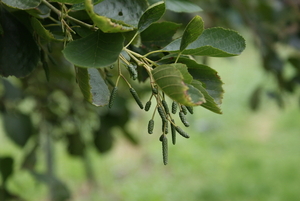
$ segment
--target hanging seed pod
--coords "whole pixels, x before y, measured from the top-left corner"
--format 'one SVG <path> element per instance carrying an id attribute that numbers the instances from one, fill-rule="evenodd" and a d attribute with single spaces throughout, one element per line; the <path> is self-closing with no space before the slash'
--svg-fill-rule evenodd
<path id="1" fill-rule="evenodd" d="M 154 121 L 152 118 L 148 123 L 148 133 L 151 134 L 153 133 L 154 125 Z"/>
<path id="2" fill-rule="evenodd" d="M 193 107 L 189 106 L 186 106 L 186 107 L 190 114 L 191 114 L 195 113 L 193 111 Z"/>
<path id="3" fill-rule="evenodd" d="M 183 111 L 180 111 L 179 114 L 179 116 L 183 124 L 187 127 L 189 127 L 189 123 L 188 123 L 184 114 Z"/>
<path id="4" fill-rule="evenodd" d="M 166 101 L 163 99 L 162 102 L 162 104 L 167 115 L 170 114 L 169 111 L 168 105 Z"/>
<path id="5" fill-rule="evenodd" d="M 151 106 L 151 100 L 150 100 L 146 103 L 145 107 L 145 111 L 149 111 L 149 110 Z"/>
<path id="6" fill-rule="evenodd" d="M 164 165 L 167 165 L 168 161 L 168 143 L 166 135 L 162 135 L 161 139 L 162 143 L 162 147 L 163 161 Z"/>
<path id="7" fill-rule="evenodd" d="M 158 106 L 157 109 L 160 116 L 163 122 L 164 120 L 166 123 L 167 120 L 165 112 L 161 106 Z"/>
<path id="8" fill-rule="evenodd" d="M 186 106 L 182 105 L 181 106 L 181 111 L 185 114 L 183 115 L 187 115 L 188 110 L 187 110 Z"/>
<path id="9" fill-rule="evenodd" d="M 117 87 L 114 87 L 110 95 L 109 103 L 109 107 L 110 109 L 113 105 L 114 100 L 118 89 Z"/>
<path id="10" fill-rule="evenodd" d="M 152 90 L 153 94 L 158 94 L 158 91 L 156 87 L 153 87 Z"/>
<path id="11" fill-rule="evenodd" d="M 134 88 L 130 88 L 130 92 L 138 105 L 139 105 L 140 108 L 143 109 L 143 105 L 137 93 Z"/>
<path id="12" fill-rule="evenodd" d="M 130 74 L 134 81 L 135 80 L 136 80 L 138 76 L 136 69 L 136 66 L 132 64 L 130 64 L 126 67 L 128 67 L 128 70 Z"/>
<path id="13" fill-rule="evenodd" d="M 176 130 L 174 125 L 172 124 L 174 123 L 175 125 L 175 123 L 174 119 L 171 120 L 173 123 L 171 123 L 171 129 L 172 143 L 174 146 L 176 143 Z"/>
<path id="14" fill-rule="evenodd" d="M 175 114 L 176 114 L 177 110 L 177 104 L 174 100 L 172 103 L 172 113 Z"/>
<path id="15" fill-rule="evenodd" d="M 175 127 L 175 128 L 177 132 L 181 135 L 186 138 L 190 138 L 191 137 L 178 126 Z"/>
<path id="16" fill-rule="evenodd" d="M 162 121 L 162 132 L 165 134 L 169 133 L 168 132 L 168 121 Z"/>

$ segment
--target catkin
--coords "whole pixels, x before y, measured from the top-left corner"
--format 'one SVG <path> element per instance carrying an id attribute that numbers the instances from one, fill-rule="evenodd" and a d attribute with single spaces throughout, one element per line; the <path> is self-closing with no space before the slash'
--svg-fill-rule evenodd
<path id="1" fill-rule="evenodd" d="M 179 114 L 179 116 L 183 124 L 187 127 L 189 127 L 189 123 L 188 123 L 184 114 L 183 111 L 180 111 Z"/>
<path id="2" fill-rule="evenodd" d="M 162 141 L 161 139 L 162 143 L 162 147 L 163 161 L 164 165 L 167 165 L 168 161 L 168 143 L 166 135 L 162 135 Z"/>
<path id="3" fill-rule="evenodd" d="M 172 143 L 174 146 L 176 143 L 176 130 L 174 125 L 172 124 L 175 123 L 174 119 L 170 120 L 174 123 L 171 123 L 171 129 Z"/>
<path id="4" fill-rule="evenodd" d="M 189 106 L 186 106 L 186 107 L 190 114 L 191 114 L 195 113 L 193 111 L 193 107 Z"/>
<path id="5" fill-rule="evenodd" d="M 175 128 L 178 133 L 182 136 L 186 138 L 187 138 L 191 137 L 178 126 L 175 127 Z"/>
<path id="6" fill-rule="evenodd" d="M 113 105 L 113 104 L 115 97 L 116 94 L 118 89 L 117 87 L 114 87 L 111 93 L 109 101 L 109 107 L 110 109 Z"/>
<path id="7" fill-rule="evenodd" d="M 150 121 L 149 119 L 148 126 L 148 133 L 151 134 L 153 133 L 154 125 L 154 121 L 152 118 Z"/>
<path id="8" fill-rule="evenodd" d="M 187 110 L 186 106 L 182 105 L 181 106 L 181 111 L 185 114 L 183 115 L 187 115 L 188 110 Z"/>
<path id="9" fill-rule="evenodd" d="M 145 107 L 145 111 L 149 111 L 149 110 L 151 106 L 151 101 L 150 100 L 146 103 Z"/>
<path id="10" fill-rule="evenodd" d="M 163 98 L 162 103 L 162 104 L 167 115 L 168 113 L 169 115 L 169 108 L 167 103 Z"/>
<path id="11" fill-rule="evenodd" d="M 160 105 L 159 107 L 158 105 L 157 110 L 160 116 L 163 121 L 167 121 L 166 115 L 162 107 Z"/>
<path id="12" fill-rule="evenodd" d="M 175 114 L 176 114 L 177 110 L 177 104 L 174 100 L 172 103 L 172 113 Z"/>
<path id="13" fill-rule="evenodd" d="M 134 88 L 130 88 L 130 92 L 138 105 L 139 105 L 140 108 L 143 109 L 143 104 L 140 99 L 137 93 Z"/>

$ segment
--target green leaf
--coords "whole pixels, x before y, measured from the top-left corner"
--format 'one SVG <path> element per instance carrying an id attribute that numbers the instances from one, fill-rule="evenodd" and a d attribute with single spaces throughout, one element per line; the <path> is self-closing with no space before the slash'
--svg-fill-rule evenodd
<path id="1" fill-rule="evenodd" d="M 184 0 L 166 0 L 166 8 L 169 10 L 176 12 L 181 12 L 190 13 L 202 11 L 202 9 L 197 5 L 188 1 Z"/>
<path id="2" fill-rule="evenodd" d="M 211 97 L 213 98 L 217 105 L 222 103 L 222 101 L 224 91 L 222 87 L 223 83 L 218 75 L 217 71 L 207 66 L 202 64 L 198 64 L 196 61 L 189 59 L 184 58 L 180 58 L 177 62 L 185 64 L 188 68 L 188 72 L 192 75 L 194 80 L 197 80 L 204 84 L 203 85 L 203 86 Z"/>
<path id="3" fill-rule="evenodd" d="M 141 33 L 142 43 L 144 45 L 147 47 L 152 49 L 154 46 L 158 46 L 160 50 L 160 48 L 165 46 L 171 42 L 173 37 L 177 30 L 177 29 L 182 25 L 171 22 L 162 22 L 158 23 L 154 23 L 149 26 L 146 30 Z"/>
<path id="4" fill-rule="evenodd" d="M 117 60 L 120 53 L 122 51 L 124 39 L 121 33 L 104 33 L 99 30 L 93 33 L 84 38 L 73 41 L 69 43 L 63 51 L 66 59 L 75 65 L 81 67 L 93 68 L 104 67 L 108 66 L 112 64 Z"/>
<path id="5" fill-rule="evenodd" d="M 8 12 L 0 7 L 0 23 L 4 32 L 0 36 L 0 74 L 6 77 L 12 75 L 18 77 L 24 77 L 30 74 L 37 65 L 39 60 L 40 54 L 38 46 L 34 40 L 32 35 L 25 26 L 21 23 Z"/>
<path id="6" fill-rule="evenodd" d="M 122 24 L 126 24 L 135 28 L 136 30 L 138 23 L 138 22 L 144 11 L 147 9 L 148 5 L 146 1 L 147 0 L 116 0 L 112 1 L 110 0 L 106 0 L 94 6 L 94 12 L 100 16 L 104 16 Z"/>
<path id="7" fill-rule="evenodd" d="M 26 10 L 26 12 L 33 16 L 37 18 L 44 19 L 49 17 L 50 15 L 51 9 L 44 4 L 41 4 L 37 7 L 32 9 Z"/>
<path id="8" fill-rule="evenodd" d="M 194 87 L 188 83 L 183 82 L 187 80 L 183 75 L 179 69 L 182 68 L 188 68 L 183 64 L 164 64 L 166 65 L 161 65 L 157 67 L 152 71 L 152 75 L 156 83 L 161 89 L 164 93 L 168 95 L 170 98 L 179 103 L 188 106 L 193 106 L 200 105 L 205 102 L 205 100 L 201 92 Z"/>
<path id="9" fill-rule="evenodd" d="M 30 117 L 26 115 L 19 113 L 4 113 L 3 118 L 3 122 L 4 128 L 6 132 L 5 132 L 10 139 L 19 146 L 22 147 L 25 145 L 33 133 L 33 126 Z"/>
<path id="10" fill-rule="evenodd" d="M 213 98 L 211 97 L 203 86 L 201 82 L 197 80 L 193 80 L 191 84 L 196 88 L 204 95 L 206 102 L 200 105 L 203 107 L 209 110 L 218 114 L 222 114 L 222 112 L 220 106 L 216 103 L 215 102 Z"/>
<path id="11" fill-rule="evenodd" d="M 48 30 L 44 28 L 44 27 L 39 20 L 33 17 L 31 19 L 31 24 L 36 33 L 42 38 L 47 41 L 52 41 L 50 40 L 58 41 L 62 41 L 64 40 L 54 38 L 53 34 Z"/>
<path id="12" fill-rule="evenodd" d="M 109 102 L 110 92 L 98 69 L 92 68 L 87 68 L 89 69 L 83 68 L 78 68 L 77 77 L 78 83 L 81 90 L 84 96 L 85 100 L 96 106 L 103 106 L 108 104 Z"/>
<path id="13" fill-rule="evenodd" d="M 143 14 L 140 19 L 138 23 L 138 30 L 141 32 L 145 30 L 147 28 L 153 23 L 159 20 L 163 15 L 165 11 L 165 4 L 162 0 L 161 2 L 156 3 L 150 6 Z"/>
<path id="14" fill-rule="evenodd" d="M 104 16 L 101 16 L 95 13 L 94 11 L 94 7 L 92 1 L 93 0 L 85 0 L 85 6 L 86 10 L 90 17 L 93 21 L 96 26 L 101 30 L 106 33 L 111 32 L 109 33 L 124 32 L 131 31 L 135 29 L 136 28 L 132 26 L 127 24 L 122 21 L 120 21 L 114 20 Z"/>
<path id="15" fill-rule="evenodd" d="M 50 1 L 64 3 L 71 4 L 75 4 L 84 2 L 84 0 L 52 0 Z"/>
<path id="16" fill-rule="evenodd" d="M 2 0 L 3 3 L 10 7 L 11 7 L 23 10 L 35 8 L 41 3 L 41 0 Z"/>
<path id="17" fill-rule="evenodd" d="M 185 29 L 182 37 L 180 47 L 180 51 L 182 51 L 187 48 L 186 47 L 197 39 L 202 33 L 204 29 L 204 24 L 202 18 L 199 16 L 195 16 L 188 24 Z"/>
<path id="18" fill-rule="evenodd" d="M 218 28 L 212 28 L 204 30 L 203 33 L 199 36 L 197 40 L 190 44 L 181 54 L 190 55 L 206 56 L 219 57 L 226 57 L 239 55 L 245 48 L 245 42 L 244 38 L 235 31 L 217 27 Z M 163 49 L 170 52 L 179 52 L 180 49 L 181 39 L 177 39 Z"/>

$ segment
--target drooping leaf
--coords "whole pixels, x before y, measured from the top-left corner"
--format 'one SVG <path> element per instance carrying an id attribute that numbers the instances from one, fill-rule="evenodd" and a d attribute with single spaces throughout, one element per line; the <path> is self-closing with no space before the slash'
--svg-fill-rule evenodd
<path id="1" fill-rule="evenodd" d="M 203 86 L 201 82 L 197 80 L 193 80 L 191 84 L 196 88 L 204 95 L 206 102 L 200 105 L 203 107 L 209 110 L 218 114 L 222 114 L 222 112 L 219 104 L 215 103 L 214 99 L 209 95 L 207 91 Z"/>
<path id="2" fill-rule="evenodd" d="M 154 23 L 149 26 L 146 30 L 141 33 L 142 44 L 149 48 L 153 49 L 154 46 L 156 46 L 160 48 L 165 46 L 171 42 L 173 37 L 177 30 L 177 29 L 182 25 L 171 22 L 162 22 L 158 23 Z"/>
<path id="3" fill-rule="evenodd" d="M 223 95 L 224 91 L 222 87 L 223 83 L 218 75 L 217 71 L 205 65 L 201 64 L 199 64 L 195 61 L 190 59 L 184 58 L 180 58 L 177 62 L 185 64 L 188 68 L 188 72 L 192 75 L 194 80 L 197 80 L 201 82 L 208 93 L 214 100 L 216 104 L 221 104 L 222 102 Z"/>
<path id="4" fill-rule="evenodd" d="M 91 34 L 84 38 L 73 41 L 69 43 L 63 51 L 66 59 L 75 65 L 81 67 L 93 68 L 104 67 L 108 66 L 112 64 L 117 60 L 120 53 L 122 51 L 124 39 L 121 33 L 112 33 L 110 34 L 101 32 L 99 29 L 98 31 Z"/>
<path id="5" fill-rule="evenodd" d="M 33 126 L 30 117 L 27 115 L 22 114 L 17 112 L 15 113 L 4 113 L 3 118 L 3 122 L 6 135 L 15 143 L 19 146 L 22 147 L 24 146 L 32 135 L 33 133 Z"/>
<path id="6" fill-rule="evenodd" d="M 37 18 L 44 19 L 50 16 L 50 13 L 51 9 L 44 4 L 40 4 L 39 6 L 32 9 L 26 10 L 26 12 L 30 14 L 30 15 L 35 17 Z"/>
<path id="7" fill-rule="evenodd" d="M 56 39 L 50 31 L 44 28 L 44 27 L 39 20 L 33 17 L 31 19 L 31 23 L 33 28 L 38 35 L 45 40 L 48 41 L 54 40 L 55 41 L 62 41 L 64 40 L 58 39 Z"/>
<path id="8" fill-rule="evenodd" d="M 138 28 L 139 32 L 141 32 L 145 30 L 147 28 L 153 23 L 159 20 L 163 15 L 165 11 L 165 3 L 162 1 L 159 2 L 154 4 L 149 7 L 143 14 L 139 20 L 138 24 Z"/>
<path id="9" fill-rule="evenodd" d="M 204 24 L 202 18 L 199 16 L 195 16 L 188 24 L 185 29 L 181 39 L 180 47 L 180 51 L 182 51 L 187 48 L 186 47 L 197 39 L 202 33 L 204 29 Z"/>
<path id="10" fill-rule="evenodd" d="M 85 0 L 85 6 L 86 10 L 90 17 L 93 21 L 96 26 L 101 30 L 106 33 L 110 33 L 123 32 L 131 31 L 135 29 L 136 28 L 132 26 L 127 24 L 122 21 L 119 21 L 111 19 L 107 17 L 98 15 L 94 10 L 94 6 L 92 2 L 92 0 Z"/>
<path id="11" fill-rule="evenodd" d="M 115 0 L 113 1 L 109 0 L 105 0 L 100 3 L 94 6 L 94 12 L 100 16 L 104 16 L 113 20 L 117 22 L 121 22 L 131 26 L 135 28 L 136 30 L 138 23 L 138 21 L 148 6 L 146 0 Z"/>
<path id="12" fill-rule="evenodd" d="M 0 74 L 6 77 L 12 75 L 18 77 L 24 77 L 30 74 L 37 65 L 39 60 L 40 54 L 39 49 L 31 34 L 26 27 L 15 18 L 11 14 L 1 7 L 0 8 L 0 23 L 2 27 L 3 32 L 0 36 Z"/>
<path id="13" fill-rule="evenodd" d="M 200 105 L 205 102 L 205 100 L 203 94 L 198 90 L 188 83 L 183 82 L 185 79 L 180 70 L 178 70 L 178 67 L 186 68 L 186 66 L 182 64 L 164 64 L 166 65 L 161 65 L 155 68 L 152 72 L 153 77 L 156 83 L 161 89 L 164 93 L 168 95 L 170 98 L 179 103 L 188 106 L 193 106 Z"/>
<path id="14" fill-rule="evenodd" d="M 92 68 L 87 68 L 89 69 L 83 68 L 78 68 L 77 77 L 78 83 L 81 90 L 84 96 L 85 100 L 96 106 L 103 106 L 108 104 L 109 102 L 110 92 L 98 69 Z"/>
<path id="15" fill-rule="evenodd" d="M 3 3 L 10 7 L 11 7 L 23 10 L 35 8 L 41 3 L 41 0 L 2 0 Z"/>
<path id="16" fill-rule="evenodd" d="M 167 9 L 175 12 L 179 12 L 192 13 L 202 11 L 202 9 L 197 5 L 191 2 L 184 0 L 167 0 L 166 3 L 166 7 Z"/>
<path id="17" fill-rule="evenodd" d="M 245 42 L 244 38 L 235 31 L 217 27 L 204 30 L 198 39 L 189 45 L 181 54 L 190 55 L 206 56 L 217 57 L 223 57 L 236 56 L 240 54 L 245 48 Z M 181 39 L 177 39 L 163 49 L 170 52 L 179 52 L 180 49 Z"/>

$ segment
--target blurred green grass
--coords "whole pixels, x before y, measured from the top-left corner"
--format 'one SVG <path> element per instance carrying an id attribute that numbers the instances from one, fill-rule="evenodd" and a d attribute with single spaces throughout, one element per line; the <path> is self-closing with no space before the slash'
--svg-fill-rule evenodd
<path id="1" fill-rule="evenodd" d="M 151 114 L 138 110 L 134 114 L 129 127 L 141 143 L 140 146 L 135 147 L 128 143 L 116 129 L 115 134 L 117 140 L 113 150 L 104 155 L 100 155 L 94 150 L 90 150 L 88 154 L 98 186 L 92 187 L 86 180 L 84 166 L 80 159 L 70 157 L 66 154 L 63 142 L 58 143 L 55 147 L 55 163 L 57 176 L 65 181 L 73 194 L 72 200 L 77 201 L 87 200 L 92 201 L 125 201 L 132 200 L 155 201 L 178 201 L 182 200 L 199 201 L 278 201 L 284 200 L 293 201 L 300 201 L 300 157 L 299 107 L 293 98 L 289 98 L 289 106 L 282 111 L 271 100 L 263 99 L 262 106 L 258 112 L 251 112 L 248 106 L 250 94 L 258 84 L 268 82 L 260 70 L 258 53 L 249 43 L 247 48 L 240 57 L 227 59 L 223 58 L 209 59 L 209 65 L 218 71 L 224 83 L 225 94 L 222 107 L 224 115 L 214 114 L 202 108 L 195 109 L 195 115 L 190 115 L 188 119 L 191 125 L 187 130 L 191 137 L 189 140 L 178 137 L 177 145 L 169 145 L 169 164 L 165 167 L 162 162 L 161 145 L 158 140 L 161 126 L 157 125 L 156 134 L 148 135 L 146 130 L 147 124 Z M 9 184 L 9 188 L 29 200 L 46 200 L 47 189 L 45 185 L 37 184 L 27 172 L 18 170 Z M 23 154 L 2 135 L 0 154 L 10 154 L 20 158 Z M 43 155 L 39 156 L 43 160 Z"/>

